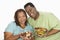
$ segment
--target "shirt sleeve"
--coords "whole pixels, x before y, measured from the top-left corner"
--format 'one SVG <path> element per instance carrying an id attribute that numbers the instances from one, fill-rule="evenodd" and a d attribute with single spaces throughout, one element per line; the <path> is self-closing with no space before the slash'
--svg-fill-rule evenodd
<path id="1" fill-rule="evenodd" d="M 52 14 L 49 14 L 48 17 L 48 24 L 51 29 L 54 28 L 52 29 L 56 29 L 60 30 L 60 22 L 58 18 Z"/>
<path id="2" fill-rule="evenodd" d="M 55 29 L 60 30 L 60 20 L 57 25 L 52 29 Z"/>
<path id="3" fill-rule="evenodd" d="M 14 31 L 14 27 L 15 27 L 13 22 L 9 24 L 8 25 L 5 31 L 5 32 L 9 32 L 13 33 Z"/>

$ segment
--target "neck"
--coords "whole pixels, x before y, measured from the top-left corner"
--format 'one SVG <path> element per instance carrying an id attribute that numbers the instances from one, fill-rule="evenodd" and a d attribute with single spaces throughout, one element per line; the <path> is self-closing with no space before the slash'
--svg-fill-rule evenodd
<path id="1" fill-rule="evenodd" d="M 37 20 L 39 16 L 39 12 L 37 12 L 35 17 L 34 20 Z"/>
<path id="2" fill-rule="evenodd" d="M 21 28 L 23 28 L 24 29 L 26 25 L 24 24 L 20 24 Z"/>

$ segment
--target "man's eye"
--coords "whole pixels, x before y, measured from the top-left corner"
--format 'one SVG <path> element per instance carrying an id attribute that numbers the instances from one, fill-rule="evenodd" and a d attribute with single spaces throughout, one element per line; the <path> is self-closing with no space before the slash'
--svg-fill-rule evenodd
<path id="1" fill-rule="evenodd" d="M 29 10 L 32 11 L 32 9 Z"/>

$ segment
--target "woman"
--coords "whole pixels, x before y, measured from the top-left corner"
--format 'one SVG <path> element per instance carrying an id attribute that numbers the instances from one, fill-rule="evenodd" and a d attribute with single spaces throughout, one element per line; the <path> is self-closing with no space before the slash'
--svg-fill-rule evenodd
<path id="1" fill-rule="evenodd" d="M 31 34 L 33 34 L 32 32 L 33 32 L 33 28 L 27 23 L 27 15 L 26 15 L 26 12 L 23 9 L 19 9 L 15 13 L 14 19 L 16 20 L 14 22 L 11 22 L 6 29 L 4 33 L 4 40 L 33 40 L 33 37 L 30 37 L 30 38 L 26 38 L 26 36 L 24 36 L 25 34 L 24 33 L 30 32 Z M 24 34 L 24 35 L 23 34 Z"/>

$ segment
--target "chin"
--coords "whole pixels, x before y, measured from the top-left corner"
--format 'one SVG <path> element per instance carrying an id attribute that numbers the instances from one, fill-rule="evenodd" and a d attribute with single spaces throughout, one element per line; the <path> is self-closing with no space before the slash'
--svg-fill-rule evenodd
<path id="1" fill-rule="evenodd" d="M 34 18 L 35 20 L 35 17 L 31 17 Z"/>

